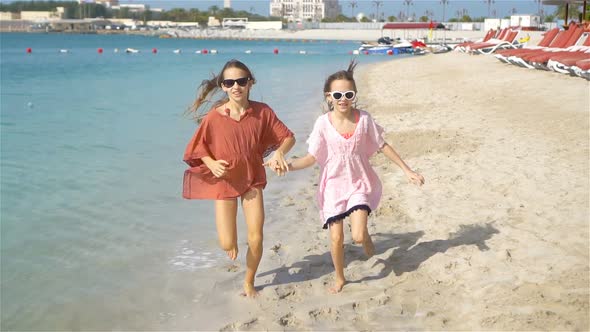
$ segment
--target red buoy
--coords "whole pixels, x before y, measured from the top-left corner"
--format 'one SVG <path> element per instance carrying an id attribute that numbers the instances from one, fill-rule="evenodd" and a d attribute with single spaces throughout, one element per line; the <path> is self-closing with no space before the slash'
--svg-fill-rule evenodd
<path id="1" fill-rule="evenodd" d="M 31 49 L 30 47 L 26 49 L 26 53 L 30 53 L 28 54 L 32 53 L 32 47 Z"/>
<path id="2" fill-rule="evenodd" d="M 103 48 L 98 48 L 97 51 L 100 55 L 101 54 L 103 53 Z"/>
<path id="3" fill-rule="evenodd" d="M 278 54 L 279 52 L 278 48 L 275 48 L 273 51 L 274 54 Z"/>
<path id="4" fill-rule="evenodd" d="M 157 49 L 158 48 L 153 48 L 152 51 L 152 53 L 156 54 L 158 52 Z"/>
<path id="5" fill-rule="evenodd" d="M 393 55 L 393 50 L 387 50 L 387 54 L 389 55 Z"/>
<path id="6" fill-rule="evenodd" d="M 202 52 L 202 54 L 208 54 L 208 50 L 207 49 L 203 49 Z"/>

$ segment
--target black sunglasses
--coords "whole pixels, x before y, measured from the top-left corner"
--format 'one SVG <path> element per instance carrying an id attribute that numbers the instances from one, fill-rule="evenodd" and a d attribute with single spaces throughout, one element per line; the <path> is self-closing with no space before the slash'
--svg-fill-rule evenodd
<path id="1" fill-rule="evenodd" d="M 237 82 L 239 86 L 244 87 L 247 85 L 248 81 L 250 81 L 250 77 L 242 77 L 244 78 L 232 79 L 226 79 L 222 81 L 223 86 L 227 88 L 232 88 L 236 82 Z"/>

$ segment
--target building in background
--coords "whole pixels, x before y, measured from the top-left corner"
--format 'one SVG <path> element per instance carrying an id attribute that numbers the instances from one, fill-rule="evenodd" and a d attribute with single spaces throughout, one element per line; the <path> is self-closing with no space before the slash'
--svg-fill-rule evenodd
<path id="1" fill-rule="evenodd" d="M 224 8 L 231 8 L 231 0 L 224 0 Z"/>
<path id="2" fill-rule="evenodd" d="M 65 15 L 65 11 L 64 7 L 57 7 L 55 11 L 21 11 L 19 19 L 23 20 L 34 21 L 39 21 L 58 20 L 62 19 Z"/>
<path id="3" fill-rule="evenodd" d="M 114 5 L 110 8 L 114 10 L 119 10 L 126 9 L 131 13 L 142 13 L 147 10 L 150 9 L 148 5 L 142 4 L 121 4 L 117 5 Z"/>
<path id="4" fill-rule="evenodd" d="M 271 0 L 270 5 L 270 16 L 281 17 L 290 21 L 319 21 L 325 18 L 333 18 L 337 16 L 341 13 L 341 7 L 338 2 L 338 0 Z"/>
<path id="5" fill-rule="evenodd" d="M 112 8 L 110 7 L 115 6 L 119 5 L 119 0 L 96 0 L 95 2 L 104 6 L 107 8 Z"/>
<path id="6" fill-rule="evenodd" d="M 119 5 L 119 0 L 78 0 L 79 5 L 80 4 L 87 3 L 93 3 L 100 4 L 106 7 L 107 8 L 112 8 L 110 7 Z"/>

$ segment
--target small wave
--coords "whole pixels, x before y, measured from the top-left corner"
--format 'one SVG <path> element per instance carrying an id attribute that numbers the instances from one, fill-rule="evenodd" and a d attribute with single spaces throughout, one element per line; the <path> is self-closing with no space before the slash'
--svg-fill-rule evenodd
<path id="1" fill-rule="evenodd" d="M 200 252 L 198 250 L 191 248 L 187 240 L 182 240 L 183 246 L 179 248 L 177 253 L 169 262 L 175 269 L 183 271 L 194 271 L 200 269 L 213 267 L 217 262 L 217 256 L 210 252 Z"/>
<path id="2" fill-rule="evenodd" d="M 111 145 L 99 144 L 94 144 L 89 147 L 93 148 L 106 150 L 119 151 L 120 151 L 120 149 L 116 147 Z"/>

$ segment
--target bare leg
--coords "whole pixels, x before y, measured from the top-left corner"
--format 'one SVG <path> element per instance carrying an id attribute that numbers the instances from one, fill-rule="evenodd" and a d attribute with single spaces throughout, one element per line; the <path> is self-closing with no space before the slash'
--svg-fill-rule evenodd
<path id="1" fill-rule="evenodd" d="M 344 237 L 343 230 L 343 220 L 339 220 L 330 224 L 331 250 L 331 254 L 335 270 L 335 284 L 328 290 L 332 293 L 337 293 L 341 291 L 346 281 L 344 275 L 344 256 L 343 241 Z"/>
<path id="2" fill-rule="evenodd" d="M 247 297 L 256 297 L 258 294 L 254 287 L 254 281 L 257 269 L 259 265 L 262 256 L 263 246 L 264 207 L 262 189 L 254 188 L 249 191 L 242 196 L 242 202 L 247 228 L 248 249 L 246 258 L 247 266 L 246 274 L 244 282 L 244 292 Z"/>
<path id="3" fill-rule="evenodd" d="M 231 260 L 235 260 L 238 256 L 237 235 L 236 219 L 237 209 L 237 199 L 231 199 L 229 200 L 215 200 L 215 206 L 216 224 L 217 228 L 219 244 L 221 248 L 225 251 Z"/>
<path id="4" fill-rule="evenodd" d="M 368 212 L 364 210 L 357 210 L 350 214 L 352 229 L 351 227 L 352 234 L 352 238 L 355 243 L 362 243 L 365 253 L 369 257 L 373 257 L 375 249 L 371 237 L 368 232 L 367 224 Z"/>

